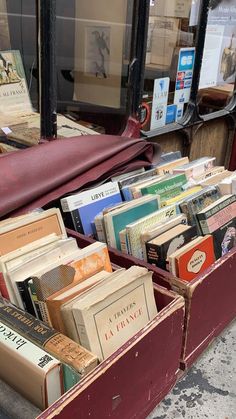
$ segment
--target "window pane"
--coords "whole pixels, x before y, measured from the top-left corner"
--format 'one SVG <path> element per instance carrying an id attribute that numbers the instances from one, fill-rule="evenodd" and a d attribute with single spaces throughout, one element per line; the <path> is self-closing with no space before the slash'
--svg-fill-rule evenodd
<path id="1" fill-rule="evenodd" d="M 233 94 L 236 71 L 236 0 L 211 0 L 210 5 L 210 10 L 208 18 L 207 32 L 206 36 L 200 84 L 199 99 L 200 113 L 205 114 L 216 111 L 225 107 Z"/>
<path id="2" fill-rule="evenodd" d="M 195 39 L 195 30 L 196 26 L 194 22 L 189 22 L 194 20 L 194 16 L 190 16 L 192 0 L 151 0 L 147 49 L 145 79 L 142 116 L 143 128 L 146 131 L 152 130 L 180 120 L 183 115 L 185 107 L 189 99 L 190 90 L 191 86 L 195 53 L 194 45 Z"/>
<path id="3" fill-rule="evenodd" d="M 126 123 L 127 83 L 131 36 L 131 29 L 133 2 L 126 0 L 113 0 L 112 5 L 106 0 L 57 0 L 57 64 L 58 86 L 58 111 L 65 113 L 72 112 L 75 117 L 86 124 L 98 124 L 100 132 L 113 133 L 119 133 Z"/>

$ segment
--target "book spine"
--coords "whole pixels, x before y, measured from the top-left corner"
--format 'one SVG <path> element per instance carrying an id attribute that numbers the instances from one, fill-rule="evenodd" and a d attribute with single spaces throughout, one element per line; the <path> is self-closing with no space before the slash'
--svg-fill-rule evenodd
<path id="1" fill-rule="evenodd" d="M 100 218 L 95 219 L 95 226 L 97 234 L 98 241 L 105 242 L 107 242 L 105 230 L 104 226 L 104 222 L 103 217 L 98 217 Z"/>
<path id="2" fill-rule="evenodd" d="M 42 301 L 38 301 L 38 306 L 41 314 L 42 320 L 50 326 L 52 326 L 49 313 L 46 303 L 47 302 Z"/>
<path id="3" fill-rule="evenodd" d="M 125 201 L 131 201 L 133 197 L 132 196 L 131 191 L 130 193 L 130 188 L 128 187 L 124 187 L 121 191 L 123 197 Z"/>
<path id="4" fill-rule="evenodd" d="M 128 243 L 127 239 L 127 235 L 126 230 L 124 230 L 119 233 L 120 239 L 121 251 L 126 254 L 129 254 Z"/>
<path id="5" fill-rule="evenodd" d="M 37 318 L 42 321 L 42 318 L 40 310 L 38 303 L 38 299 L 36 293 L 34 285 L 31 279 L 28 283 L 28 291 L 30 295 L 32 302 L 35 308 L 36 315 L 36 319 Z"/>
<path id="6" fill-rule="evenodd" d="M 72 311 L 74 312 L 73 313 L 75 320 L 76 327 L 81 345 L 88 350 L 91 351 L 91 346 L 88 335 L 86 325 L 84 321 L 83 314 L 81 310 L 76 309 Z"/>
<path id="7" fill-rule="evenodd" d="M 104 224 L 106 237 L 106 241 L 108 246 L 112 247 L 112 241 L 110 227 L 110 219 L 109 214 L 108 214 L 104 216 Z"/>
<path id="8" fill-rule="evenodd" d="M 29 280 L 26 279 L 26 280 L 19 282 L 16 283 L 18 291 L 22 301 L 24 309 L 29 313 L 34 316 L 37 317 L 37 311 L 35 310 L 35 306 L 33 305 L 31 297 L 29 293 L 28 284 Z"/>
<path id="9" fill-rule="evenodd" d="M 97 357 L 86 350 L 66 336 L 65 336 L 29 314 L 13 306 L 2 304 L 0 304 L 0 316 L 3 323 L 25 337 L 36 345 L 47 350 L 51 354 L 65 363 L 71 366 L 83 376 L 92 370 L 97 364 Z"/>
<path id="10" fill-rule="evenodd" d="M 84 234 L 84 232 L 82 224 L 79 213 L 79 210 L 74 210 L 72 211 L 63 213 L 63 219 L 67 228 L 74 230 L 82 234 Z"/>

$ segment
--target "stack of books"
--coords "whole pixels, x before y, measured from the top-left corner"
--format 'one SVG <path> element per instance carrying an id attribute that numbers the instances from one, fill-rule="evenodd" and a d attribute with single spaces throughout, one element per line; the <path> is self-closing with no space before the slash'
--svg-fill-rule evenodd
<path id="1" fill-rule="evenodd" d="M 162 155 L 161 161 L 156 167 L 152 167 L 148 170 L 119 176 L 109 182 L 96 188 L 61 199 L 61 205 L 65 222 L 69 227 L 81 233 L 90 234 L 114 248 L 155 265 L 165 270 L 169 270 L 186 281 L 190 281 L 236 245 L 235 230 L 236 209 L 234 204 L 236 185 L 236 173 L 229 172 L 222 166 L 216 166 L 216 159 L 212 157 L 204 157 L 191 162 L 187 157 L 182 157 L 179 151 Z M 105 200 L 109 191 L 113 191 L 109 196 L 108 206 Z M 197 266 L 196 258 L 202 261 Z"/>
<path id="2" fill-rule="evenodd" d="M 0 289 L 2 297 L 0 297 L 0 378 L 34 405 L 43 410 L 49 406 L 68 390 L 96 367 L 98 363 L 108 357 L 145 326 L 157 315 L 151 272 L 144 268 L 134 266 L 127 270 L 111 265 L 106 243 L 96 242 L 79 250 L 76 240 L 67 236 L 60 210 L 53 208 L 48 210 L 35 212 L 0 222 Z"/>

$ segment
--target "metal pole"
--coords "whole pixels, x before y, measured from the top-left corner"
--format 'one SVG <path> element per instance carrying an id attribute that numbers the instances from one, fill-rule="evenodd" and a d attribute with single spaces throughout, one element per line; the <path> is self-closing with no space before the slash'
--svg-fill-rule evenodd
<path id="1" fill-rule="evenodd" d="M 56 111 L 57 105 L 56 78 L 56 0 L 39 0 L 39 10 L 38 14 L 39 18 L 39 83 L 40 107 L 41 125 L 41 138 L 51 140 L 56 138 L 57 132 L 57 115 Z"/>

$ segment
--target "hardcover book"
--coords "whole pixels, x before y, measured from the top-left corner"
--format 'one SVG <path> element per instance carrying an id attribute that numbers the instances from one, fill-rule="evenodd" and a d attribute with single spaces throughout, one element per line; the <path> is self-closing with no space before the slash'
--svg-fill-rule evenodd
<path id="1" fill-rule="evenodd" d="M 236 217 L 236 195 L 226 195 L 215 202 L 198 213 L 197 216 L 203 235 L 210 234 L 219 228 L 228 223 L 228 222 Z"/>
<path id="2" fill-rule="evenodd" d="M 66 226 L 74 230 L 86 235 L 92 235 L 93 233 L 91 224 L 94 220 L 97 214 L 110 205 L 122 202 L 122 200 L 118 184 L 117 182 L 110 182 L 95 188 L 91 189 L 87 191 L 76 194 L 62 199 L 61 202 L 62 209 Z"/>
<path id="3" fill-rule="evenodd" d="M 98 361 L 97 357 L 66 336 L 37 319 L 20 309 L 0 301 L 0 314 L 1 322 L 3 323 L 33 343 L 58 359 L 63 363 L 68 365 L 75 369 L 79 374 L 80 378 L 84 377 L 88 373 L 96 367 Z"/>
<path id="4" fill-rule="evenodd" d="M 148 262 L 168 271 L 169 269 L 169 265 L 168 260 L 169 256 L 173 253 L 178 249 L 188 243 L 192 240 L 197 237 L 197 231 L 196 227 L 192 227 L 184 225 L 179 225 L 164 233 L 151 241 L 146 243 L 147 258 Z"/>
<path id="5" fill-rule="evenodd" d="M 61 364 L 54 357 L 38 347 L 20 334 L 7 326 L 2 322 L 0 322 L 0 375 L 3 380 L 39 408 L 39 409 L 44 410 L 59 398 L 63 394 L 62 375 Z"/>
<path id="6" fill-rule="evenodd" d="M 129 250 L 132 255 L 142 260 L 144 257 L 142 246 L 141 235 L 143 233 L 148 229 L 152 228 L 154 226 L 159 222 L 169 219 L 178 215 L 177 208 L 174 204 L 173 206 L 167 207 L 153 213 L 146 217 L 142 218 L 137 221 L 126 226 L 128 245 Z"/>
<path id="7" fill-rule="evenodd" d="M 174 253 L 172 253 L 169 259 L 169 267 L 175 265 L 175 269 L 170 269 L 173 274 L 177 276 L 183 280 L 190 282 L 198 275 L 202 273 L 215 262 L 214 248 L 213 243 L 213 239 L 211 235 L 207 236 L 201 237 L 194 240 L 187 245 L 178 250 Z"/>
<path id="8" fill-rule="evenodd" d="M 115 210 L 110 213 L 104 215 L 104 219 L 106 231 L 107 241 L 110 246 L 121 250 L 119 232 L 123 230 L 126 226 L 128 224 L 137 220 L 146 215 L 153 213 L 159 209 L 159 201 L 158 197 L 151 196 L 147 196 L 136 200 L 126 206 L 119 209 Z"/>
<path id="9" fill-rule="evenodd" d="M 81 343 L 88 349 L 97 355 L 100 361 L 107 358 L 144 327 L 156 316 L 157 310 L 154 298 L 154 294 L 152 280 L 152 273 L 143 268 L 133 266 L 133 267 L 117 276 L 115 281 L 110 281 L 105 285 L 99 289 L 93 288 L 83 299 L 83 296 L 73 303 L 72 309 L 75 323 L 77 328 Z"/>

